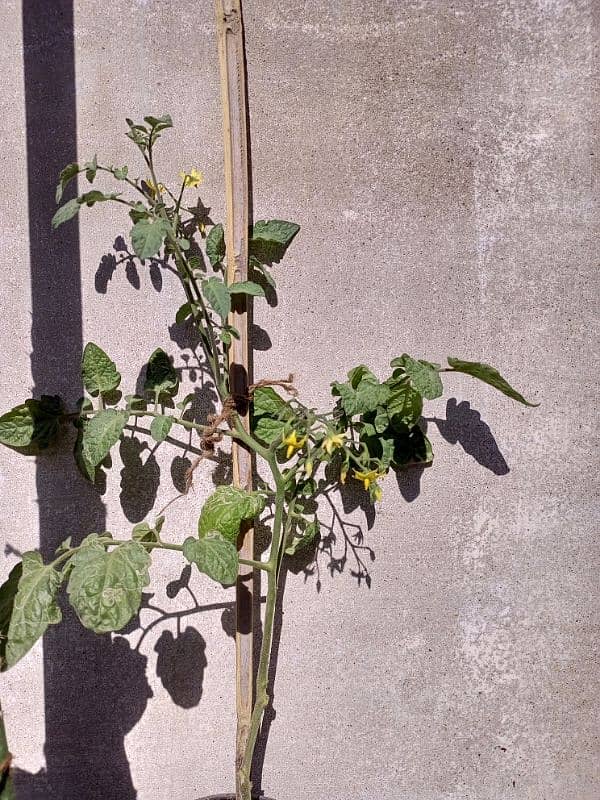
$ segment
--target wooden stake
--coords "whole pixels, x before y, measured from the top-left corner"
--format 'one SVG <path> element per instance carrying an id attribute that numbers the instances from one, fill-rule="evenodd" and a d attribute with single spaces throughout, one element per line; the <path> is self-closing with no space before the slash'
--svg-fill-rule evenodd
<path id="1" fill-rule="evenodd" d="M 227 283 L 248 280 L 248 250 L 249 194 L 245 58 L 241 5 L 240 0 L 216 0 L 217 29 L 224 127 L 224 158 L 225 166 Z M 253 569 L 240 565 L 236 596 L 236 697 L 237 719 L 236 752 L 236 795 L 240 797 L 240 788 L 237 784 L 237 772 L 242 760 L 248 736 L 253 700 Z M 230 390 L 245 427 L 249 429 L 248 405 L 249 365 L 248 320 L 245 295 L 236 295 L 229 321 L 239 332 L 239 340 L 234 338 L 229 351 Z M 232 442 L 233 484 L 248 490 L 252 489 L 252 457 L 245 448 Z M 240 557 L 254 559 L 254 539 L 252 527 L 248 527 L 245 531 Z"/>

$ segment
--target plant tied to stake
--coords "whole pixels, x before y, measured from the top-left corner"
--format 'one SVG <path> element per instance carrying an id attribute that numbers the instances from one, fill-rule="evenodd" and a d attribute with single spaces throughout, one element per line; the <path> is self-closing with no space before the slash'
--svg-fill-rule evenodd
<path id="1" fill-rule="evenodd" d="M 86 395 L 71 409 L 57 396 L 30 398 L 0 417 L 0 443 L 29 454 L 46 448 L 59 439 L 70 425 L 76 427 L 75 463 L 87 480 L 94 482 L 128 425 L 146 417 L 153 441 L 163 444 L 179 427 L 197 433 L 202 451 L 212 452 L 224 438 L 237 441 L 257 456 L 261 480 L 256 492 L 220 485 L 201 507 L 197 528 L 176 542 L 169 534 L 168 513 L 137 525 L 131 531 L 91 533 L 75 545 L 69 536 L 46 563 L 38 552 L 25 552 L 0 589 L 0 669 L 5 670 L 17 664 L 49 627 L 62 620 L 57 595 L 63 589 L 83 626 L 100 634 L 123 629 L 138 612 L 156 550 L 173 550 L 207 577 L 228 587 L 235 583 L 240 562 L 266 573 L 267 593 L 261 653 L 257 673 L 257 689 L 246 750 L 237 770 L 243 800 L 251 800 L 250 776 L 256 742 L 268 698 L 267 690 L 275 611 L 284 559 L 319 542 L 320 525 L 317 496 L 351 482 L 375 504 L 383 499 L 382 479 L 389 471 L 433 462 L 433 450 L 421 424 L 424 402 L 443 395 L 442 375 L 459 372 L 476 378 L 522 404 L 532 406 L 492 366 L 450 357 L 446 366 L 402 354 L 391 359 L 389 373 L 382 379 L 362 363 L 349 371 L 346 379 L 332 382 L 332 407 L 322 412 L 304 403 L 290 381 L 261 380 L 249 388 L 252 416 L 251 432 L 245 430 L 231 395 L 227 353 L 239 331 L 227 321 L 237 294 L 260 298 L 276 286 L 273 271 L 300 230 L 298 225 L 284 220 L 258 221 L 250 229 L 249 263 L 251 280 L 228 285 L 225 268 L 225 236 L 223 226 L 206 220 L 203 203 L 187 199 L 203 180 L 197 169 L 181 172 L 179 184 L 172 188 L 156 173 L 154 146 L 173 122 L 166 116 L 146 116 L 141 124 L 128 120 L 128 136 L 140 151 L 146 172 L 136 178 L 127 166 L 102 166 L 95 157 L 84 164 L 71 163 L 61 172 L 56 194 L 58 204 L 71 180 L 82 173 L 90 185 L 103 175 L 116 181 L 120 191 L 89 190 L 60 206 L 51 223 L 55 228 L 74 218 L 83 209 L 105 201 L 126 206 L 131 222 L 131 242 L 135 255 L 142 263 L 159 257 L 176 271 L 185 297 L 174 318 L 180 323 L 188 319 L 198 336 L 221 403 L 221 412 L 199 424 L 185 416 L 192 397 L 178 398 L 180 380 L 169 355 L 159 348 L 147 360 L 143 393 L 121 396 L 121 372 L 100 344 L 89 342 L 82 353 L 81 373 Z M 259 517 L 269 504 L 270 546 L 266 558 L 242 560 L 238 553 L 240 526 Z"/>

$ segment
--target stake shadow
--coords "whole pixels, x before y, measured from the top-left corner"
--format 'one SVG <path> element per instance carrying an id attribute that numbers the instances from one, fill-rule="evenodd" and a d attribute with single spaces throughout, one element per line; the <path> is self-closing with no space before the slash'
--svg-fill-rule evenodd
<path id="1" fill-rule="evenodd" d="M 83 345 L 79 227 L 74 222 L 52 232 L 50 222 L 56 209 L 54 196 L 59 173 L 66 164 L 77 160 L 77 123 L 72 0 L 22 0 L 22 15 L 26 129 L 31 299 L 32 304 L 31 365 L 35 397 L 45 393 L 60 394 L 72 408 L 82 392 L 79 368 Z M 135 800 L 136 796 L 124 747 L 124 737 L 141 716 L 149 698 L 145 657 L 134 651 L 123 637 L 98 636 L 83 628 L 69 607 L 64 607 L 62 625 L 51 627 L 44 638 L 43 657 L 46 768 L 35 775 L 16 769 L 15 778 L 19 800 Z M 39 548 L 46 559 L 70 533 L 75 543 L 92 530 L 105 530 L 106 511 L 97 490 L 80 477 L 73 465 L 73 439 L 44 453 L 36 460 L 36 488 L 39 511 Z M 66 199 L 76 195 L 76 185 L 70 186 Z"/>

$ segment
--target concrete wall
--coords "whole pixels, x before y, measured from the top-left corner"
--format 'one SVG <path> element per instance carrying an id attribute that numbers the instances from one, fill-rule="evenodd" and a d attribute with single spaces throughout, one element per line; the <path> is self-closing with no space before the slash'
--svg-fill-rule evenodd
<path id="1" fill-rule="evenodd" d="M 372 527 L 359 507 L 343 516 L 364 531 L 371 588 L 357 584 L 352 551 L 341 574 L 329 574 L 327 554 L 319 557 L 320 592 L 315 575 L 289 574 L 280 642 L 275 707 L 263 778 L 265 794 L 281 800 L 589 800 L 599 797 L 598 752 L 597 576 L 596 427 L 598 217 L 597 212 L 597 4 L 590 0 L 486 0 L 482 2 L 271 2 L 246 2 L 255 217 L 298 220 L 303 229 L 278 273 L 280 305 L 256 310 L 257 322 L 269 331 L 273 347 L 256 353 L 256 376 L 278 377 L 294 371 L 304 398 L 316 406 L 329 403 L 329 382 L 364 360 L 382 375 L 390 358 L 404 351 L 436 361 L 448 354 L 490 361 L 542 407 L 528 410 L 465 378 L 447 376 L 447 397 L 427 409 L 437 464 L 423 473 L 384 481 L 385 499 Z M 94 340 L 109 350 L 132 389 L 147 354 L 161 344 L 182 368 L 194 361 L 171 326 L 181 300 L 176 281 L 123 266 L 111 267 L 115 237 L 128 231 L 119 207 L 82 212 L 80 227 L 49 234 L 55 175 L 75 155 L 131 164 L 135 156 L 123 134 L 125 116 L 171 112 L 177 129 L 165 137 L 159 165 L 166 176 L 194 165 L 205 171 L 204 199 L 216 221 L 223 217 L 221 123 L 212 3 L 166 0 L 77 1 L 72 14 L 67 0 L 4 0 L 0 148 L 4 333 L 0 393 L 3 410 L 34 391 L 61 391 L 73 402 L 78 396 L 77 371 L 82 342 Z M 232 788 L 234 654 L 231 633 L 231 595 L 194 576 L 190 585 L 205 612 L 175 616 L 194 604 L 184 590 L 172 599 L 163 587 L 180 573 L 177 559 L 155 558 L 152 602 L 172 615 L 147 631 L 96 639 L 70 618 L 1 681 L 21 799 L 188 800 Z M 102 496 L 90 490 L 72 469 L 68 447 L 33 461 L 3 449 L 0 462 L 0 523 L 7 548 L 3 577 L 19 551 L 97 530 L 123 531 L 173 496 L 185 462 L 164 446 L 153 456 L 140 433 L 124 445 Z M 173 540 L 188 534 L 213 480 L 206 469 L 170 517 Z M 343 555 L 343 536 L 338 524 L 333 554 Z M 158 615 L 144 610 L 140 620 L 146 629 Z"/>

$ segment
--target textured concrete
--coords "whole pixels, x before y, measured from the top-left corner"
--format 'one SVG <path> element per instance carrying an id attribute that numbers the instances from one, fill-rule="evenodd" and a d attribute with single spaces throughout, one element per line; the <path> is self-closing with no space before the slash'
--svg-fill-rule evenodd
<path id="1" fill-rule="evenodd" d="M 357 583 L 352 551 L 341 574 L 330 574 L 326 553 L 319 558 L 319 576 L 288 575 L 273 719 L 263 778 L 265 793 L 282 800 L 592 800 L 600 796 L 598 765 L 598 576 L 596 431 L 597 315 L 598 3 L 561 0 L 273 3 L 246 3 L 255 217 L 298 220 L 303 229 L 278 274 L 280 298 L 277 308 L 257 308 L 257 322 L 270 332 L 273 347 L 256 353 L 256 375 L 278 377 L 291 370 L 310 404 L 328 404 L 329 382 L 363 360 L 383 375 L 390 358 L 404 351 L 438 361 L 447 354 L 489 360 L 541 407 L 527 410 L 466 378 L 447 376 L 447 397 L 427 409 L 437 464 L 419 476 L 385 480 L 385 499 L 372 529 L 359 507 L 343 516 L 364 530 L 371 589 Z M 62 390 L 75 400 L 79 343 L 92 339 L 108 349 L 132 388 L 144 359 L 157 344 L 174 354 L 179 367 L 194 361 L 170 326 L 180 298 L 174 280 L 130 269 L 96 270 L 127 223 L 118 207 L 82 212 L 80 233 L 47 234 L 56 159 L 101 154 L 109 161 L 131 163 L 132 151 L 122 134 L 124 117 L 171 111 L 177 126 L 159 157 L 164 175 L 195 164 L 207 174 L 203 198 L 217 221 L 223 215 L 221 128 L 212 3 L 147 0 L 74 3 L 74 71 L 68 67 L 69 3 L 24 2 L 4 3 L 0 132 L 4 346 L 0 398 L 4 409 L 31 390 Z M 180 617 L 180 636 L 173 616 L 150 629 L 139 646 L 140 630 L 99 643 L 70 621 L 3 678 L 1 693 L 19 773 L 20 799 L 186 800 L 231 789 L 234 724 L 230 594 L 194 577 L 190 585 L 207 612 Z M 173 495 L 183 461 L 161 447 L 154 460 L 140 435 L 125 446 L 100 500 L 69 469 L 69 451 L 51 453 L 37 465 L 5 449 L 0 455 L 2 537 L 13 548 L 43 547 L 101 526 L 122 531 L 149 512 L 159 472 L 158 509 Z M 172 612 L 190 606 L 190 597 L 160 587 L 179 575 L 176 560 L 156 557 L 152 602 Z M 171 516 L 173 540 L 187 534 L 212 483 L 208 470 Z M 192 677 L 178 662 L 182 651 L 196 666 Z M 337 524 L 334 557 L 343 556 L 343 536 Z M 145 610 L 141 622 L 147 627 L 157 615 Z M 9 552 L 2 577 L 15 559 Z"/>

